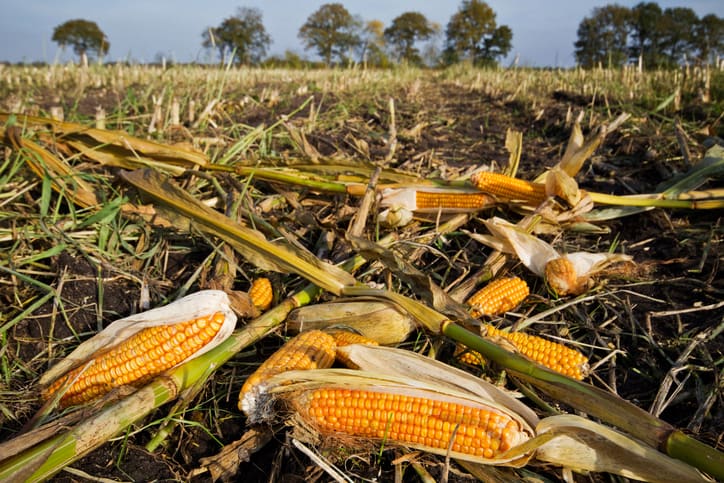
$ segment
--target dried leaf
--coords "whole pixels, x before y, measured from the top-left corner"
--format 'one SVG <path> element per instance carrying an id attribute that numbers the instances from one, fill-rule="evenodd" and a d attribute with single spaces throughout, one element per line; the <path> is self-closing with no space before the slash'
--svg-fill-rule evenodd
<path id="1" fill-rule="evenodd" d="M 430 305 L 440 312 L 454 319 L 464 319 L 469 318 L 469 314 L 465 306 L 454 300 L 426 274 L 396 255 L 394 252 L 366 239 L 357 237 L 348 237 L 348 241 L 352 244 L 353 248 L 368 260 L 377 260 L 401 279 L 412 286 L 413 290 L 420 296 L 427 300 Z"/>
<path id="2" fill-rule="evenodd" d="M 291 247 L 274 244 L 266 240 L 260 232 L 243 226 L 220 213 L 208 207 L 174 184 L 166 177 L 151 170 L 138 170 L 131 172 L 125 172 L 121 174 L 125 180 L 153 198 L 190 218 L 208 232 L 223 239 L 229 243 L 251 263 L 263 270 L 295 273 L 311 281 L 317 285 L 338 295 L 342 292 L 343 287 L 356 284 L 353 276 L 338 267 L 321 261 Z"/>

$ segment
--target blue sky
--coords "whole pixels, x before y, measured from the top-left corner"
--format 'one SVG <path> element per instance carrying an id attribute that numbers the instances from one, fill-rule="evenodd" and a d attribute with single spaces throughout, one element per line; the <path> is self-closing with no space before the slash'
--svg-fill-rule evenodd
<path id="1" fill-rule="evenodd" d="M 206 27 L 215 26 L 242 6 L 260 8 L 264 24 L 273 41 L 269 54 L 282 54 L 288 49 L 311 58 L 314 52 L 305 52 L 297 37 L 297 32 L 308 16 L 322 5 L 334 0 L 255 0 L 237 1 L 207 0 L 203 2 L 176 0 L 0 0 L 0 61 L 63 61 L 73 59 L 72 51 L 61 55 L 56 44 L 51 41 L 53 28 L 67 20 L 79 18 L 95 21 L 108 37 L 111 44 L 108 60 L 153 61 L 161 54 L 180 62 L 208 59 L 208 54 L 201 48 L 201 33 Z M 488 0 L 489 4 L 497 14 L 497 23 L 509 26 L 513 32 L 513 47 L 509 60 L 518 53 L 521 66 L 570 66 L 574 64 L 573 47 L 579 22 L 596 7 L 614 3 L 632 7 L 641 1 L 547 0 Z M 452 14 L 458 9 L 461 0 L 438 0 L 427 2 L 416 0 L 338 0 L 354 15 L 359 15 L 363 20 L 380 19 L 388 26 L 396 16 L 408 11 L 418 11 L 444 28 Z M 657 2 L 662 7 L 690 7 L 701 17 L 712 12 L 724 18 L 724 0 L 658 1 Z"/>

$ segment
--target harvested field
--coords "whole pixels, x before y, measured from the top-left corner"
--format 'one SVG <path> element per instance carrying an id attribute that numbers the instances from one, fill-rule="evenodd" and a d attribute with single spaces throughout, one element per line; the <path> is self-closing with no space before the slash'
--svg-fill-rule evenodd
<path id="1" fill-rule="evenodd" d="M 357 282 L 407 297 L 479 333 L 482 322 L 520 330 L 574 347 L 588 358 L 591 370 L 584 382 L 640 408 L 709 447 L 724 452 L 724 283 L 721 276 L 724 192 L 723 72 L 694 69 L 641 73 L 630 70 L 482 70 L 461 66 L 445 70 L 285 70 L 176 66 L 169 68 L 113 66 L 0 67 L 0 130 L 3 155 L 0 166 L 0 444 L 9 445 L 29 429 L 68 414 L 77 418 L 52 430 L 55 435 L 100 413 L 99 405 L 43 414 L 38 379 L 55 363 L 112 322 L 208 288 L 227 291 L 238 317 L 234 344 L 210 351 L 212 370 L 193 369 L 200 384 L 184 386 L 175 401 L 156 405 L 62 470 L 52 472 L 51 481 L 212 481 L 334 481 L 318 462 L 323 460 L 354 481 L 473 481 L 512 481 L 538 477 L 559 482 L 571 474 L 559 466 L 533 460 L 523 469 L 499 466 L 475 471 L 462 462 L 399 445 L 322 438 L 304 443 L 318 458 L 300 450 L 280 413 L 265 430 L 250 436 L 246 416 L 237 408 L 238 393 L 248 376 L 292 335 L 284 317 L 264 319 L 245 296 L 255 278 L 269 277 L 274 288 L 273 311 L 284 315 L 284 304 L 315 305 L 355 296 L 331 280 L 319 292 L 309 287 L 317 272 L 287 267 L 284 252 L 276 260 L 243 248 L 241 239 L 189 214 L 199 204 L 263 235 L 322 268 L 362 255 L 352 274 Z M 504 172 L 517 163 L 516 178 L 532 181 L 562 160 L 576 128 L 587 143 L 618 120 L 622 122 L 599 140 L 573 177 L 584 194 L 591 193 L 593 207 L 572 202 L 570 188 L 539 206 L 502 200 L 461 215 L 436 210 L 415 214 L 409 224 L 390 227 L 379 221 L 380 201 L 368 184 L 469 188 L 473 172 Z M 514 255 L 501 256 L 489 245 L 487 221 L 495 217 L 511 221 L 536 220 L 539 238 L 563 255 L 581 251 L 627 255 L 633 262 L 614 264 L 585 283 L 577 294 L 559 294 Z M 614 425 L 566 397 L 555 396 L 498 362 L 460 363 L 452 336 L 419 322 L 415 331 L 395 346 L 425 355 L 522 394 L 522 401 L 541 418 L 558 413 L 592 414 L 588 419 Z M 492 278 L 514 275 L 526 281 L 530 293 L 521 304 L 502 314 L 456 319 L 468 295 Z M 605 197 L 662 193 L 659 204 L 623 210 Z M 165 204 L 149 190 L 170 185 L 191 198 Z M 572 474 L 570 481 L 626 481 L 606 473 Z M 219 455 L 246 434 L 252 440 L 224 460 Z M 664 190 L 689 175 L 684 195 Z M 141 181 L 142 168 L 168 177 L 165 184 L 147 176 Z M 636 438 L 663 442 L 666 435 L 652 432 Z M 0 474 L 10 458 L 0 455 Z"/>

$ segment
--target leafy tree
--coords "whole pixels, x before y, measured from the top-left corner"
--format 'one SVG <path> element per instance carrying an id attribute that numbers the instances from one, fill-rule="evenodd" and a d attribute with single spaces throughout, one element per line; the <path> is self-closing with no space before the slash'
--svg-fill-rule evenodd
<path id="1" fill-rule="evenodd" d="M 76 19 L 67 21 L 60 25 L 56 26 L 53 33 L 52 40 L 58 44 L 63 49 L 67 46 L 72 46 L 75 53 L 79 56 L 81 63 L 87 63 L 87 55 L 94 53 L 100 57 L 108 52 L 110 45 L 107 37 L 95 22 L 81 19 Z"/>
<path id="2" fill-rule="evenodd" d="M 724 19 L 721 18 L 714 14 L 708 14 L 701 19 L 694 33 L 694 46 L 697 51 L 699 59 L 704 62 L 711 61 L 715 61 L 716 57 L 724 54 Z"/>
<path id="3" fill-rule="evenodd" d="M 690 8 L 677 7 L 664 9 L 663 15 L 660 21 L 661 43 L 660 47 L 667 60 L 670 65 L 677 65 L 686 55 L 694 50 L 694 32 L 696 27 L 699 23 L 699 19 L 696 13 Z"/>
<path id="4" fill-rule="evenodd" d="M 654 2 L 641 2 L 632 8 L 629 26 L 632 44 L 629 50 L 631 59 L 637 59 L 640 55 L 645 65 L 652 66 L 657 66 L 661 63 L 660 50 L 661 35 L 660 31 L 663 12 L 658 4 Z"/>
<path id="5" fill-rule="evenodd" d="M 352 16 L 342 4 L 338 3 L 323 4 L 319 9 L 310 15 L 300 29 L 298 35 L 307 50 L 315 49 L 328 66 L 334 57 L 338 58 L 342 62 L 348 57 L 350 52 L 361 43 L 359 34 L 360 22 Z"/>
<path id="6" fill-rule="evenodd" d="M 610 67 L 619 66 L 625 63 L 628 58 L 627 46 L 628 36 L 628 28 L 631 17 L 631 12 L 629 8 L 616 5 L 606 5 L 608 6 L 594 8 L 591 17 L 586 17 L 580 24 L 577 32 L 578 38 L 575 44 L 575 55 L 578 62 L 585 67 L 591 67 L 601 63 Z"/>
<path id="7" fill-rule="evenodd" d="M 386 44 L 384 34 L 384 25 L 382 21 L 375 19 L 367 21 L 360 35 L 360 61 L 372 66 L 385 67 L 389 66 L 390 61 L 385 51 Z"/>
<path id="8" fill-rule="evenodd" d="M 442 25 L 436 22 L 431 22 L 430 25 L 433 31 L 433 32 L 430 38 L 425 44 L 422 51 L 422 57 L 424 65 L 433 66 L 439 64 L 444 58 L 443 52 L 441 48 L 444 42 Z"/>
<path id="9" fill-rule="evenodd" d="M 434 30 L 424 15 L 418 12 L 406 12 L 395 18 L 390 26 L 384 30 L 384 36 L 389 46 L 393 49 L 397 56 L 398 61 L 404 60 L 417 66 L 423 62 L 419 51 L 415 45 L 417 41 L 427 40 L 434 34 Z"/>
<path id="10" fill-rule="evenodd" d="M 498 27 L 496 21 L 496 14 L 486 2 L 479 0 L 463 0 L 459 9 L 451 18 L 446 29 L 447 42 L 446 57 L 450 62 L 465 58 L 472 60 L 475 64 L 494 64 L 497 58 L 507 55 L 512 45 L 512 30 L 507 26 L 503 25 Z"/>
<path id="11" fill-rule="evenodd" d="M 239 63 L 244 64 L 250 64 L 257 63 L 264 57 L 272 39 L 267 33 L 262 21 L 262 15 L 260 9 L 243 7 L 237 9 L 236 15 L 225 18 L 219 26 L 214 28 L 208 28 L 202 35 L 204 47 L 209 48 L 217 47 L 222 63 L 226 61 L 227 55 L 233 52 Z"/>
<path id="12" fill-rule="evenodd" d="M 622 65 L 628 59 L 635 60 L 641 57 L 646 65 L 655 67 L 676 66 L 687 58 L 709 61 L 724 50 L 724 20 L 712 14 L 700 19 L 692 9 L 679 7 L 662 10 L 656 2 L 642 2 L 630 9 L 616 5 L 609 5 L 594 9 L 591 16 L 585 18 L 579 25 L 575 50 L 576 58 L 581 65 L 588 67 L 601 63 L 610 66 Z"/>

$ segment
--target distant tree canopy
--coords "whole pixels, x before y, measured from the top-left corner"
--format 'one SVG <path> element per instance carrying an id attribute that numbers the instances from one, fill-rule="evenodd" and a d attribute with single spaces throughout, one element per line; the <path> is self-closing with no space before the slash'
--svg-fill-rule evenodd
<path id="1" fill-rule="evenodd" d="M 422 60 L 419 50 L 416 46 L 416 42 L 429 39 L 435 32 L 434 28 L 424 15 L 418 12 L 406 12 L 393 19 L 392 24 L 384 30 L 384 36 L 388 45 L 395 53 L 398 61 L 405 61 L 416 66 L 422 64 Z"/>
<path id="2" fill-rule="evenodd" d="M 377 19 L 367 20 L 353 15 L 340 3 L 325 3 L 309 16 L 299 29 L 298 36 L 305 50 L 311 50 L 327 65 L 357 60 L 369 66 L 388 67 L 395 62 L 405 62 L 415 65 L 441 65 L 466 60 L 480 66 L 495 65 L 512 50 L 513 32 L 509 26 L 497 24 L 495 11 L 483 0 L 460 0 L 459 8 L 450 18 L 443 33 L 439 24 L 429 21 L 423 14 L 414 11 L 401 13 L 387 26 Z M 574 47 L 576 60 L 583 67 L 604 66 L 615 67 L 641 59 L 646 67 L 658 68 L 677 65 L 684 61 L 711 62 L 724 55 L 724 20 L 713 13 L 700 19 L 692 9 L 680 7 L 662 9 L 655 1 L 642 1 L 632 8 L 611 4 L 597 7 L 579 23 Z M 239 8 L 236 15 L 227 18 L 217 27 L 209 28 L 203 34 L 203 46 L 217 49 L 223 62 L 232 51 L 237 61 L 246 64 L 257 63 L 265 56 L 271 40 L 264 27 L 260 11 L 255 8 Z M 288 50 L 283 57 L 268 59 L 270 65 L 316 65 L 319 61 L 309 61 Z M 65 44 L 73 44 L 77 52 L 88 50 L 91 44 L 64 38 Z M 101 46 L 106 52 L 109 46 L 106 40 Z M 60 28 L 81 20 L 66 23 Z"/>
<path id="3" fill-rule="evenodd" d="M 110 47 L 110 43 L 107 37 L 95 22 L 81 19 L 68 20 L 64 23 L 55 27 L 52 38 L 62 49 L 68 46 L 72 46 L 74 51 L 80 58 L 82 63 L 86 62 L 86 59 L 89 54 L 94 54 L 100 57 L 107 53 Z"/>
<path id="4" fill-rule="evenodd" d="M 590 66 L 602 62 L 607 66 L 617 66 L 623 64 L 628 58 L 627 46 L 628 24 L 630 16 L 630 9 L 616 5 L 606 5 L 608 6 L 594 8 L 594 16 L 583 19 L 578 29 L 578 39 L 575 43 L 576 56 L 580 64 Z"/>
<path id="5" fill-rule="evenodd" d="M 700 19 L 692 9 L 679 7 L 662 10 L 656 2 L 642 2 L 631 8 L 614 5 L 594 8 L 591 15 L 582 20 L 578 28 L 578 36 L 574 45 L 576 59 L 583 67 L 590 67 L 601 64 L 611 68 L 641 58 L 645 65 L 655 67 L 675 66 L 685 60 L 712 61 L 716 56 L 724 54 L 724 21 L 712 13 Z"/>
<path id="6" fill-rule="evenodd" d="M 507 55 L 512 46 L 512 30 L 506 25 L 497 26 L 495 13 L 486 2 L 478 0 L 463 0 L 459 10 L 451 17 L 446 30 L 447 41 L 446 56 L 449 63 L 464 59 L 468 59 L 479 65 L 485 65 L 494 64 L 498 58 Z"/>
<path id="7" fill-rule="evenodd" d="M 391 63 L 386 51 L 386 43 L 384 35 L 384 25 L 382 21 L 374 19 L 366 22 L 360 34 L 359 55 L 360 61 L 369 65 L 380 67 L 388 67 Z"/>
<path id="8" fill-rule="evenodd" d="M 202 33 L 203 46 L 207 48 L 216 48 L 219 52 L 221 62 L 224 63 L 229 55 L 233 54 L 239 63 L 248 65 L 257 63 L 263 59 L 271 42 L 271 38 L 267 33 L 262 21 L 261 11 L 255 8 L 242 7 L 238 9 L 236 15 L 225 18 L 219 26 L 209 28 Z"/>
<path id="9" fill-rule="evenodd" d="M 341 62 L 346 61 L 361 43 L 360 31 L 361 25 L 360 21 L 351 15 L 343 5 L 339 3 L 323 4 L 319 9 L 309 16 L 298 32 L 298 36 L 308 50 L 315 50 L 328 66 L 335 57 Z"/>

